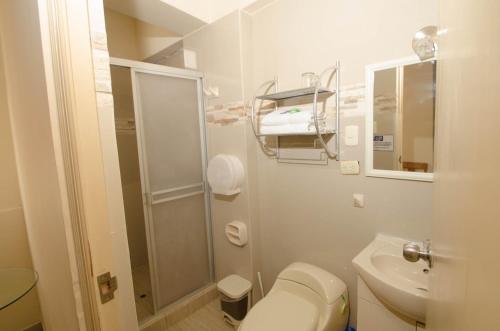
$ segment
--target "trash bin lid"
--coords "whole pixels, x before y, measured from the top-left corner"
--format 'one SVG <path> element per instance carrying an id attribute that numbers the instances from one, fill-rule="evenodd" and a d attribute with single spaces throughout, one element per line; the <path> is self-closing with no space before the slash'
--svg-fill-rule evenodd
<path id="1" fill-rule="evenodd" d="M 218 290 L 226 296 L 232 299 L 237 299 L 241 298 L 245 295 L 250 291 L 252 287 L 252 283 L 246 279 L 238 275 L 234 274 L 226 277 L 218 282 L 217 286 Z"/>

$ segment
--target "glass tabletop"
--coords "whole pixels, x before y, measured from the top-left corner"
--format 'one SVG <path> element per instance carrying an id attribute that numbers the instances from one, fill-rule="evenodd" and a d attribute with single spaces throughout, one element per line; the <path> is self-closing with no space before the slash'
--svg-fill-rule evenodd
<path id="1" fill-rule="evenodd" d="M 22 268 L 0 268 L 0 310 L 5 308 L 20 299 L 34 287 L 38 279 L 38 275 L 34 270 Z"/>

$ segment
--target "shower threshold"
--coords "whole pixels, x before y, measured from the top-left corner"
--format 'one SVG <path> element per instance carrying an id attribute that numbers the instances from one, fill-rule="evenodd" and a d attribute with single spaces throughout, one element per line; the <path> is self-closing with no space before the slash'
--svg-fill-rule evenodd
<path id="1" fill-rule="evenodd" d="M 195 311 L 207 305 L 218 298 L 217 288 L 215 283 L 211 283 L 189 294 L 158 311 L 155 315 L 147 317 L 139 321 L 140 327 L 141 330 L 154 325 L 158 324 L 164 328 L 171 326 L 182 320 Z"/>

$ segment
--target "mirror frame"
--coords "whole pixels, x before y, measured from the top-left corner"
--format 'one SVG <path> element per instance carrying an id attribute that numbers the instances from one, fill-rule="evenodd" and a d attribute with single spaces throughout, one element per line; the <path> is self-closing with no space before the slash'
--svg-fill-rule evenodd
<path id="1" fill-rule="evenodd" d="M 395 179 L 421 181 L 432 182 L 434 179 L 434 173 L 410 172 L 404 171 L 373 169 L 373 115 L 374 81 L 374 76 L 376 71 L 394 68 L 399 66 L 408 65 L 436 60 L 435 57 L 422 62 L 416 55 L 412 56 L 375 64 L 367 65 L 365 69 L 365 77 L 366 81 L 365 86 L 366 90 L 365 97 L 366 106 L 365 119 L 365 176 L 372 177 L 378 177 Z"/>

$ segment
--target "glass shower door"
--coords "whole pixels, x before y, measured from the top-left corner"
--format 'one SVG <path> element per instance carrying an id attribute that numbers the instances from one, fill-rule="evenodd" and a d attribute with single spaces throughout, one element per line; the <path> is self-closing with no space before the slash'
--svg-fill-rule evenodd
<path id="1" fill-rule="evenodd" d="M 144 209 L 147 229 L 148 249 L 155 310 L 165 307 L 188 294 L 210 283 L 212 278 L 208 197 L 205 187 L 205 174 L 206 154 L 204 136 L 201 78 L 190 76 L 134 69 L 132 75 L 136 116 Z"/>

